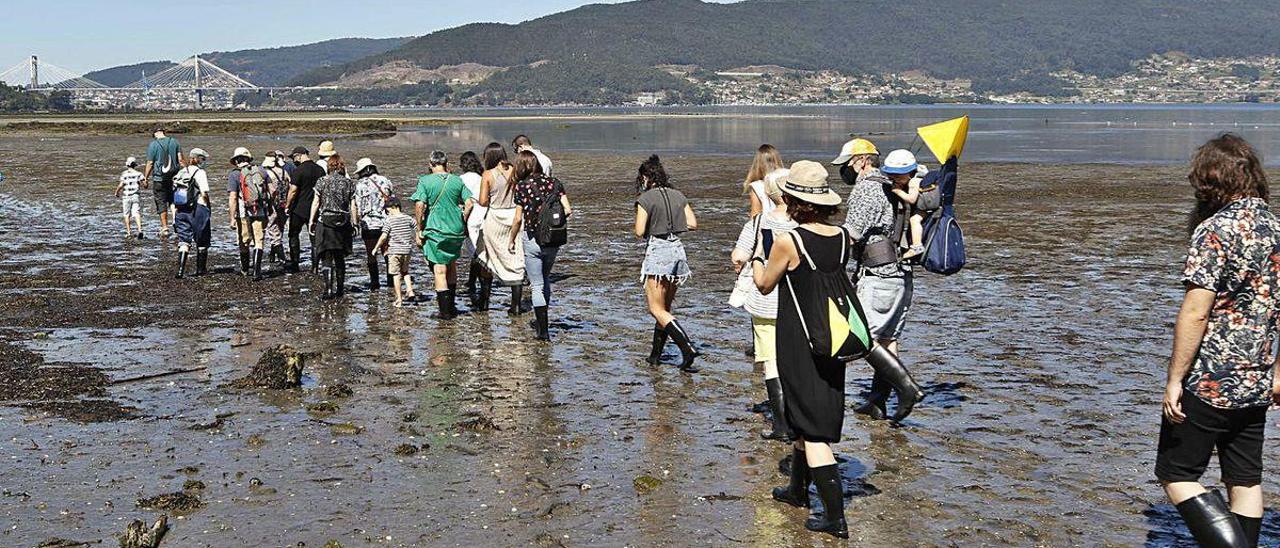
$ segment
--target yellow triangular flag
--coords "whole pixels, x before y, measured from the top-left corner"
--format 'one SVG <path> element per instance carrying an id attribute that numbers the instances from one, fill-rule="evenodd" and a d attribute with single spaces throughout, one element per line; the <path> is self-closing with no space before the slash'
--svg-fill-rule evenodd
<path id="1" fill-rule="evenodd" d="M 829 320 L 832 340 L 831 351 L 834 357 L 837 350 L 841 348 L 851 333 L 849 324 L 843 315 L 837 307 L 834 301 L 828 298 L 829 308 Z"/>
<path id="2" fill-rule="evenodd" d="M 970 117 L 966 116 L 918 128 L 919 135 L 940 163 L 944 163 L 953 157 L 960 157 L 966 141 Z"/>

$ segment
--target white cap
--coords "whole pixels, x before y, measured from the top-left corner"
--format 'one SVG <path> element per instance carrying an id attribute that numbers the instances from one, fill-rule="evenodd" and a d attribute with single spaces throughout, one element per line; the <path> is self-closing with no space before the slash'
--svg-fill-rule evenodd
<path id="1" fill-rule="evenodd" d="M 132 156 L 131 156 L 126 159 L 125 166 L 128 167 L 135 167 L 138 163 L 136 158 Z"/>
<path id="2" fill-rule="evenodd" d="M 881 168 L 882 172 L 888 174 L 907 174 L 916 172 L 918 165 L 914 154 L 905 149 L 898 149 L 889 153 L 885 159 Z"/>
<path id="3" fill-rule="evenodd" d="M 251 159 L 252 161 L 253 157 L 249 150 L 245 147 L 237 147 L 234 151 L 231 157 L 233 160 L 238 157 L 245 157 Z"/>
<path id="4" fill-rule="evenodd" d="M 192 148 L 189 153 L 189 157 L 194 157 L 198 156 L 203 157 L 207 159 L 210 155 L 201 148 Z"/>

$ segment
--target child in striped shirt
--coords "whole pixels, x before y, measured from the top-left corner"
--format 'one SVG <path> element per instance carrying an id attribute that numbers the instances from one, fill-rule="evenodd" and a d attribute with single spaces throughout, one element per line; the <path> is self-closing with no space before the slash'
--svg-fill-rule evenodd
<path id="1" fill-rule="evenodd" d="M 135 157 L 130 157 L 126 160 L 125 169 L 121 174 L 115 192 L 115 196 L 121 198 L 123 216 L 126 233 L 126 238 L 132 237 L 130 221 L 132 219 L 137 228 L 136 239 L 144 239 L 141 223 L 140 212 L 139 189 L 144 178 L 143 174 L 136 169 L 138 163 Z"/>
<path id="2" fill-rule="evenodd" d="M 394 306 L 401 307 L 404 300 L 401 293 L 401 281 L 403 278 L 406 289 L 405 296 L 411 303 L 416 301 L 412 280 L 409 269 L 410 260 L 414 253 L 422 248 L 423 243 L 414 218 L 402 212 L 400 199 L 392 195 L 386 203 L 388 213 L 386 217 L 382 234 L 374 248 L 382 251 L 388 257 L 388 273 L 393 276 Z"/>

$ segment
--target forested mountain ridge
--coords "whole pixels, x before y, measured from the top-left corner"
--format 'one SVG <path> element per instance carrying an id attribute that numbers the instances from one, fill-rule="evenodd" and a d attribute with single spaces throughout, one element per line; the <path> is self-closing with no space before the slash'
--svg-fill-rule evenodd
<path id="1" fill-rule="evenodd" d="M 712 71 L 751 65 L 773 65 L 806 70 L 837 70 L 856 73 L 919 70 L 938 78 L 969 78 L 982 87 L 1065 69 L 1106 76 L 1125 72 L 1132 62 L 1156 53 L 1179 51 L 1198 57 L 1280 55 L 1280 12 L 1269 2 L 1254 0 L 1072 0 L 948 0 L 753 0 L 732 4 L 711 4 L 693 0 L 644 0 L 621 4 L 592 5 L 514 25 L 484 23 L 467 25 L 422 36 L 391 50 L 344 64 L 312 70 L 294 79 L 293 84 L 316 85 L 392 61 L 405 60 L 427 69 L 470 62 L 489 66 L 516 67 L 543 61 L 585 59 L 637 67 L 664 65 L 695 65 Z M 1241 22 L 1248 22 L 1248 32 L 1241 32 Z"/>
<path id="2" fill-rule="evenodd" d="M 327 65 L 338 65 L 361 59 L 399 47 L 412 39 L 408 37 L 379 39 L 361 38 L 344 38 L 294 46 L 221 52 L 213 52 L 201 54 L 203 58 L 226 70 L 259 86 L 276 86 L 283 85 L 300 74 Z M 173 61 L 154 61 L 130 65 L 113 67 L 88 73 L 86 77 L 111 87 L 124 86 L 139 80 L 143 71 L 150 76 L 174 65 Z"/>

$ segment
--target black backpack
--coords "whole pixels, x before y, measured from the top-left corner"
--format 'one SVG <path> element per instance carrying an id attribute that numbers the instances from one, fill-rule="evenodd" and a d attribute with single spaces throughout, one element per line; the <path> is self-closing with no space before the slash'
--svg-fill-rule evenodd
<path id="1" fill-rule="evenodd" d="M 539 247 L 559 247 L 566 244 L 568 238 L 567 217 L 562 203 L 557 193 L 553 191 L 545 196 L 538 210 L 537 225 L 534 232 L 535 240 Z"/>
<path id="2" fill-rule="evenodd" d="M 875 345 L 862 308 L 850 279 L 842 268 L 828 272 L 820 270 L 806 249 L 800 235 L 795 230 L 787 232 L 793 240 L 798 252 L 813 273 L 812 284 L 805 293 L 806 306 L 802 305 L 790 276 L 784 277 L 812 354 L 825 358 L 848 362 L 865 357 Z M 850 247 L 847 242 L 849 235 L 846 229 L 842 229 L 840 265 L 847 264 L 850 253 Z"/>

